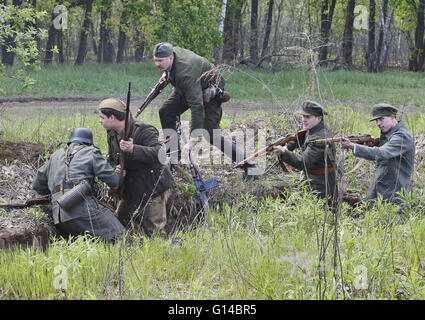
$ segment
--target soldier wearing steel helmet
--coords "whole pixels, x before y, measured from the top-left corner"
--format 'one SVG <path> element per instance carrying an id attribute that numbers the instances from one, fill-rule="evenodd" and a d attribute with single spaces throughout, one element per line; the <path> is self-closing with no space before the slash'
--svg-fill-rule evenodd
<path id="1" fill-rule="evenodd" d="M 386 103 L 378 103 L 373 108 L 371 121 L 375 121 L 381 132 L 380 138 L 378 146 L 371 147 L 353 143 L 349 139 L 344 139 L 340 142 L 343 149 L 352 149 L 354 156 L 366 159 L 372 161 L 376 161 L 376 170 L 375 175 L 370 185 L 364 201 L 374 199 L 380 196 L 385 200 L 396 202 L 401 201 L 396 192 L 411 190 L 411 180 L 414 164 L 415 147 L 413 138 L 409 131 L 402 120 L 397 120 L 398 109 L 391 105 Z"/>
<path id="2" fill-rule="evenodd" d="M 320 197 L 325 198 L 329 197 L 331 203 L 335 203 L 337 192 L 336 173 L 335 154 L 336 152 L 334 143 L 324 144 L 310 144 L 307 142 L 319 139 L 328 138 L 332 138 L 332 133 L 329 127 L 325 124 L 324 117 L 328 113 L 320 104 L 314 101 L 305 101 L 302 105 L 301 110 L 297 112 L 302 115 L 302 119 L 303 129 L 308 130 L 302 141 L 292 141 L 283 146 L 275 147 L 275 152 L 279 154 L 280 160 L 294 167 L 299 170 L 303 170 L 305 175 L 310 181 L 311 188 L 318 193 Z M 299 155 L 292 151 L 299 147 L 301 151 Z"/>
<path id="3" fill-rule="evenodd" d="M 86 194 L 70 207 L 63 208 L 59 204 L 61 199 L 73 192 L 84 183 L 88 185 L 88 190 L 93 190 L 95 176 L 112 188 L 119 184 L 119 176 L 102 155 L 99 149 L 93 145 L 93 137 L 91 131 L 85 128 L 76 128 L 71 134 L 67 146 L 56 151 L 44 165 L 38 169 L 36 177 L 33 183 L 33 189 L 42 194 L 51 194 L 53 221 L 59 232 L 64 237 L 75 236 L 87 234 L 100 237 L 108 241 L 116 241 L 125 231 L 124 226 L 119 222 L 110 209 L 102 205 L 96 198 L 93 192 Z M 80 196 L 77 192 L 75 196 Z"/>
<path id="4" fill-rule="evenodd" d="M 124 134 L 126 105 L 121 100 L 114 98 L 103 99 L 99 105 L 99 112 L 100 122 L 107 131 L 108 149 L 108 162 L 120 170 L 120 155 L 123 151 L 125 158 L 125 177 L 123 185 L 123 197 L 120 201 L 116 212 L 119 219 L 126 227 L 130 227 L 137 232 L 141 232 L 147 236 L 151 236 L 155 233 L 165 233 L 164 228 L 167 222 L 166 203 L 170 193 L 170 189 L 174 184 L 174 180 L 168 166 L 161 161 L 160 152 L 162 146 L 158 139 L 159 134 L 156 128 L 144 121 L 130 117 L 133 129 L 128 141 L 122 139 Z"/>

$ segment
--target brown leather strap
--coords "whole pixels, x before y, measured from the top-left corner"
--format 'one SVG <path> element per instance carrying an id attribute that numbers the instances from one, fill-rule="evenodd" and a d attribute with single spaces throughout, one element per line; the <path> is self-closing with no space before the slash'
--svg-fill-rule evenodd
<path id="1" fill-rule="evenodd" d="M 316 175 L 321 175 L 325 174 L 326 169 L 325 168 L 323 169 L 307 169 L 307 171 L 309 174 Z M 334 172 L 334 167 L 328 167 L 327 170 L 328 173 L 332 172 L 333 170 Z"/>

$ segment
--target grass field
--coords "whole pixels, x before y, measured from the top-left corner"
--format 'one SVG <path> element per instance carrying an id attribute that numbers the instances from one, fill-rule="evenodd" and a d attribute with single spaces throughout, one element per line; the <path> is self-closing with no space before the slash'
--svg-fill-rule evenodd
<path id="1" fill-rule="evenodd" d="M 425 107 L 425 78 L 423 74 L 403 71 L 391 71 L 373 74 L 357 71 L 338 71 L 332 72 L 326 69 L 320 70 L 315 74 L 314 97 L 311 92 L 313 87 L 311 81 L 312 76 L 310 71 L 304 68 L 290 69 L 286 71 L 273 73 L 261 71 L 254 71 L 241 67 L 236 68 L 224 66 L 220 68 L 227 81 L 226 89 L 232 94 L 233 99 L 237 99 L 242 103 L 248 101 L 273 101 L 277 98 L 282 104 L 307 96 L 316 100 L 355 105 L 368 105 L 383 101 L 402 107 Z M 132 96 L 137 97 L 145 97 L 159 79 L 160 75 L 152 62 L 143 63 L 127 63 L 119 65 L 87 64 L 82 66 L 62 65 L 53 65 L 42 68 L 42 70 L 29 75 L 37 81 L 34 86 L 22 92 L 22 86 L 14 80 L 6 78 L 2 79 L 1 86 L 4 92 L 2 98 L 25 97 L 90 97 L 125 96 L 128 82 L 132 82 Z"/>
<path id="2" fill-rule="evenodd" d="M 362 108 L 382 100 L 416 111 L 403 117 L 415 137 L 418 149 L 413 193 L 409 197 L 403 215 L 397 214 L 398 206 L 379 202 L 373 208 L 364 205 L 354 209 L 344 203 L 335 216 L 323 203 L 312 196 L 304 182 L 288 191 L 285 199 L 268 197 L 258 200 L 248 194 L 241 194 L 235 205 L 212 208 L 197 227 L 190 231 L 179 231 L 167 238 L 135 239 L 132 245 L 122 244 L 110 245 L 81 238 L 71 242 L 56 238 L 44 252 L 29 248 L 0 252 L 0 299 L 243 299 L 412 299 L 425 299 L 425 163 L 421 161 L 425 142 L 425 80 L 422 74 L 394 71 L 378 74 L 339 71 L 335 72 L 319 72 L 319 83 L 315 82 L 315 91 L 330 101 L 328 123 L 335 130 L 345 134 L 362 132 L 379 135 L 375 124 L 369 121 Z M 69 97 L 76 96 L 99 97 L 124 94 L 128 81 L 132 81 L 133 95 L 143 97 L 160 77 L 151 63 L 102 66 L 90 65 L 81 68 L 51 66 L 34 75 L 38 82 L 30 91 L 23 93 L 9 81 L 3 83 L 7 98 L 22 96 L 39 97 Z M 52 147 L 65 140 L 75 126 L 86 126 L 94 132 L 94 139 L 105 153 L 106 149 L 105 133 L 95 114 L 64 116 L 54 113 L 28 117 L 14 117 L 3 110 L 2 116 L 7 135 L 1 139 L 42 142 Z M 279 101 L 297 101 L 311 90 L 310 73 L 305 70 L 290 70 L 278 74 L 240 70 L 228 75 L 227 88 L 239 103 L 272 100 L 269 88 Z M 258 110 L 249 115 L 243 114 L 234 118 L 224 117 L 222 124 L 226 127 L 265 120 L 266 127 L 282 134 L 287 133 L 288 113 L 270 114 Z M 374 169 L 368 162 L 346 177 L 350 189 L 364 195 Z M 358 161 L 350 154 L 337 150 L 346 168 L 352 168 Z M 152 109 L 145 114 L 147 120 L 159 127 L 157 114 Z M 287 179 L 297 179 L 296 174 Z"/>

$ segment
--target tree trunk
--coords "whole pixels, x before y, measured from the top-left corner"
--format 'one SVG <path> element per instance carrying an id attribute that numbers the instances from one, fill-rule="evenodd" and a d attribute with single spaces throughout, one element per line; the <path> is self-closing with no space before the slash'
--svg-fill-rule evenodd
<path id="1" fill-rule="evenodd" d="M 352 61 L 353 39 L 353 34 L 354 16 L 355 0 L 349 0 L 347 5 L 346 14 L 346 20 L 344 30 L 342 48 L 342 64 L 348 67 L 352 66 Z"/>
<path id="2" fill-rule="evenodd" d="M 258 18 L 258 0 L 251 0 L 251 19 L 250 28 L 251 26 L 250 33 L 250 59 L 252 63 L 256 64 L 258 61 L 258 22 L 257 24 Z"/>
<path id="3" fill-rule="evenodd" d="M 55 16 L 53 12 L 52 11 L 51 17 L 52 25 L 49 27 L 47 44 L 46 45 L 46 49 L 44 61 L 44 64 L 51 64 L 53 61 L 53 52 L 52 50 L 55 46 L 57 38 L 57 34 L 58 30 L 54 27 L 53 22 L 55 18 Z"/>
<path id="4" fill-rule="evenodd" d="M 423 1 L 419 1 L 419 4 L 416 9 L 417 22 L 415 30 L 415 36 L 414 47 L 411 46 L 411 55 L 409 61 L 409 71 L 423 71 L 424 65 L 424 52 L 423 54 L 424 48 L 424 14 L 425 4 Z"/>
<path id="5" fill-rule="evenodd" d="M 329 6 L 329 0 L 322 0 L 321 17 L 321 44 L 319 56 L 319 64 L 323 66 L 327 66 L 327 61 L 328 49 L 329 39 L 331 28 L 334 10 L 335 8 L 336 0 L 331 0 L 331 4 Z"/>
<path id="6" fill-rule="evenodd" d="M 219 32 L 223 38 L 224 24 L 226 14 L 227 4 L 227 0 L 222 0 L 222 7 L 221 14 L 219 22 Z M 220 58 L 219 59 L 222 48 L 222 46 L 218 46 L 214 51 L 213 53 L 213 57 L 216 62 L 218 62 Z"/>
<path id="7" fill-rule="evenodd" d="M 386 11 L 386 6 L 384 10 L 381 4 L 381 0 L 378 0 L 381 12 L 381 17 L 383 28 L 382 27 L 383 32 L 382 43 L 382 48 L 380 51 L 380 56 L 379 60 L 378 69 L 379 72 L 383 72 L 385 69 L 387 62 L 388 51 L 390 40 L 390 32 L 393 15 L 396 1 L 394 0 L 391 8 L 389 16 L 388 15 Z M 388 5 L 388 0 L 386 0 L 384 4 Z"/>
<path id="8" fill-rule="evenodd" d="M 57 33 L 57 40 L 58 46 L 57 44 L 58 50 L 58 59 L 59 63 L 64 63 L 65 61 L 64 57 L 63 42 L 63 32 L 62 30 L 58 30 Z"/>
<path id="9" fill-rule="evenodd" d="M 273 45 L 274 51 L 276 51 L 278 47 L 279 32 L 279 27 L 282 14 L 282 9 L 283 1 L 279 1 L 281 2 L 277 2 L 277 7 L 276 5 L 277 11 L 277 15 L 275 25 L 274 37 L 273 41 Z"/>
<path id="10" fill-rule="evenodd" d="M 112 41 L 112 33 L 110 27 L 106 25 L 104 25 L 103 34 L 102 50 L 103 50 L 102 54 L 103 58 L 102 62 L 105 63 L 112 63 L 114 59 L 115 54 L 114 47 Z M 104 24 L 106 20 L 110 18 L 110 10 L 109 8 L 104 11 Z"/>
<path id="11" fill-rule="evenodd" d="M 123 56 L 125 48 L 126 38 L 126 34 L 120 25 L 119 37 L 118 42 L 118 48 L 117 52 L 116 63 L 120 63 L 123 62 Z"/>
<path id="12" fill-rule="evenodd" d="M 221 60 L 225 63 L 231 62 L 235 60 L 237 55 L 237 49 L 234 42 L 235 38 L 234 32 L 235 30 L 234 24 L 237 23 L 234 21 L 236 9 L 238 5 L 239 0 L 229 0 L 227 3 L 226 13 L 225 16 L 223 28 L 223 43 L 224 41 L 223 47 L 222 56 Z"/>
<path id="13" fill-rule="evenodd" d="M 146 42 L 143 35 L 138 31 L 137 30 L 136 40 L 135 59 L 136 62 L 138 62 L 142 61 L 145 48 Z"/>
<path id="14" fill-rule="evenodd" d="M 235 12 L 234 19 L 233 42 L 235 47 L 236 57 L 239 51 L 240 56 L 243 57 L 244 55 L 244 45 L 243 47 L 244 39 L 244 35 L 242 25 L 242 11 L 244 0 L 239 0 L 238 2 L 239 4 L 236 9 Z"/>
<path id="15" fill-rule="evenodd" d="M 92 6 L 93 0 L 87 0 L 86 3 L 86 7 L 83 25 L 81 30 L 79 44 L 78 52 L 77 57 L 75 63 L 76 65 L 85 63 L 84 62 L 87 51 L 87 40 L 90 27 L 92 12 Z"/>
<path id="16" fill-rule="evenodd" d="M 268 46 L 271 31 L 272 23 L 273 12 L 274 0 L 269 0 L 268 10 L 267 15 L 267 19 L 266 23 L 264 39 L 262 48 L 262 52 L 261 56 L 263 57 L 268 54 L 269 50 L 269 44 Z"/>
<path id="17" fill-rule="evenodd" d="M 90 31 L 92 39 L 92 43 L 94 55 L 98 56 L 96 55 L 98 55 L 97 43 L 96 45 L 95 35 L 94 26 L 92 21 L 90 21 Z"/>
<path id="18" fill-rule="evenodd" d="M 106 63 L 112 63 L 115 54 L 113 45 L 112 40 L 110 27 L 107 25 L 107 21 L 108 21 L 111 15 L 111 9 L 110 11 L 111 1 L 109 0 L 102 0 L 101 11 L 100 34 L 99 48 L 98 46 L 98 57 L 96 61 Z"/>
<path id="19" fill-rule="evenodd" d="M 376 72 L 376 65 L 377 57 L 375 47 L 375 32 L 376 24 L 375 19 L 376 9 L 376 5 L 375 0 L 369 0 L 369 8 L 368 31 L 368 47 L 366 56 L 366 60 L 368 71 L 369 72 Z"/>

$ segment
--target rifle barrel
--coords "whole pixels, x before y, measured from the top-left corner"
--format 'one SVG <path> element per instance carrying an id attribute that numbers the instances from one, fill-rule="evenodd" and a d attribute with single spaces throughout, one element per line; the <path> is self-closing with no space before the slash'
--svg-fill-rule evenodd
<path id="1" fill-rule="evenodd" d="M 306 130 L 301 130 L 296 133 L 297 134 L 291 135 L 289 134 L 285 136 L 279 138 L 270 144 L 243 160 L 231 168 L 231 170 L 242 167 L 248 163 L 250 161 L 265 153 L 265 152 L 272 151 L 274 146 L 283 145 L 284 145 L 290 141 L 296 140 L 300 138 L 306 133 Z"/>
<path id="2" fill-rule="evenodd" d="M 310 141 L 311 144 L 323 144 L 332 142 L 336 142 L 340 141 L 344 138 L 345 138 L 355 143 L 372 142 L 376 144 L 379 140 L 380 139 L 369 135 L 365 136 L 354 136 L 342 137 L 344 136 L 330 138 L 324 139 L 319 139 Z"/>

